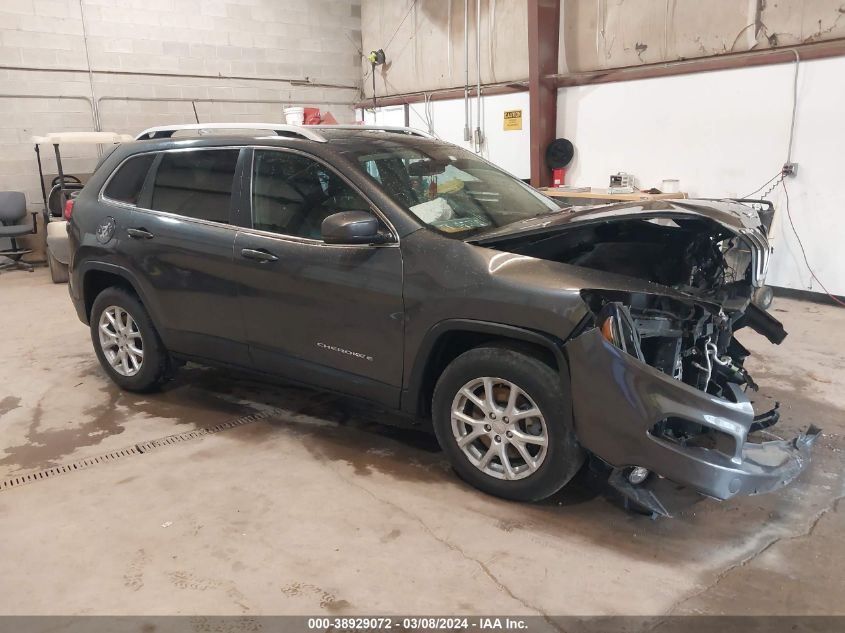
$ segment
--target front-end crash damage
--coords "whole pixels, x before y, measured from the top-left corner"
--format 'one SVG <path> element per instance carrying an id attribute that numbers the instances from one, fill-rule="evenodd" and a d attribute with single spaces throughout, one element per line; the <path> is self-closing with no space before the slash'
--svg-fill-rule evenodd
<path id="1" fill-rule="evenodd" d="M 633 503 L 656 514 L 670 514 L 659 491 L 666 480 L 722 501 L 736 495 L 765 493 L 787 485 L 805 468 L 819 430 L 813 426 L 793 440 L 778 439 L 768 431 L 780 418 L 777 408 L 756 413 L 747 394 L 758 387 L 744 365 L 749 352 L 735 337 L 735 332 L 747 326 L 779 345 L 787 335 L 778 321 L 751 303 L 752 292 L 763 283 L 770 251 L 767 239 L 772 207 L 759 208 L 734 202 L 681 201 L 659 204 L 598 207 L 572 216 L 554 226 L 496 241 L 495 248 L 611 273 L 615 281 L 599 288 L 580 290 L 590 315 L 565 345 L 570 367 L 575 430 L 582 445 L 612 468 L 609 483 Z M 618 284 L 616 274 L 651 282 L 644 288 Z"/>
<path id="2" fill-rule="evenodd" d="M 571 370 L 574 416 L 578 438 L 585 447 L 614 468 L 609 482 L 623 495 L 656 514 L 670 514 L 654 487 L 656 475 L 716 499 L 726 499 L 741 494 L 760 494 L 788 485 L 806 466 L 818 430 L 813 427 L 793 440 L 762 440 L 760 429 L 777 421 L 776 409 L 757 416 L 743 388 L 754 383 L 736 359 L 727 354 L 715 362 L 717 351 L 710 355 L 712 366 L 698 362 L 713 346 L 707 343 L 685 348 L 683 334 L 675 339 L 678 343 L 648 341 L 669 336 L 646 336 L 639 342 L 654 351 L 638 357 L 606 337 L 612 329 L 603 324 L 590 328 L 567 344 Z M 633 467 L 647 468 L 651 476 L 635 486 L 626 475 Z M 686 383 L 683 378 L 684 367 L 690 372 Z M 700 386 L 707 379 L 708 389 Z"/>

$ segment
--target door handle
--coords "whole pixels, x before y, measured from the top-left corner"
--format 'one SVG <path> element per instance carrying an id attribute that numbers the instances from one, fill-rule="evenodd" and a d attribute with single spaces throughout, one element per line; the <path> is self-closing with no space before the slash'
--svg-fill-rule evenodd
<path id="1" fill-rule="evenodd" d="M 155 236 L 147 230 L 140 228 L 127 228 L 127 234 L 131 237 L 137 239 L 151 239 Z"/>
<path id="2" fill-rule="evenodd" d="M 244 258 L 256 260 L 263 263 L 277 261 L 278 257 L 265 250 L 247 249 L 242 249 L 241 254 Z"/>

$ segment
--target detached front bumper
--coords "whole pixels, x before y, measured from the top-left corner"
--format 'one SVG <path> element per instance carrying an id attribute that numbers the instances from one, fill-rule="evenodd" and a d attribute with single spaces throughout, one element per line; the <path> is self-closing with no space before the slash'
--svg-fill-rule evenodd
<path id="1" fill-rule="evenodd" d="M 820 431 L 814 425 L 793 440 L 780 440 L 758 443 L 746 441 L 754 419 L 754 411 L 745 394 L 736 386 L 732 391 L 733 402 L 718 398 L 679 382 L 608 343 L 595 328 L 575 338 L 566 345 L 570 360 L 575 430 L 583 446 L 618 470 L 610 482 L 626 495 L 648 493 L 648 484 L 626 488 L 620 470 L 630 466 L 641 466 L 678 484 L 692 488 L 702 494 L 722 500 L 738 495 L 760 494 L 784 487 L 797 477 L 810 461 L 811 449 Z M 718 448 L 685 445 L 669 440 L 655 432 L 656 425 L 665 420 L 683 420 L 712 429 L 719 438 Z"/>

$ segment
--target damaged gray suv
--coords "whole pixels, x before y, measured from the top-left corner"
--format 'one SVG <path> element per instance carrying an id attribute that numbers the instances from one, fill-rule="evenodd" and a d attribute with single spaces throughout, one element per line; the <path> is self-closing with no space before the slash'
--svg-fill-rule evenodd
<path id="1" fill-rule="evenodd" d="M 429 421 L 457 474 L 480 490 L 513 500 L 541 500 L 564 487 L 588 459 L 607 473 L 610 484 L 637 508 L 668 515 L 660 483 L 719 499 L 770 491 L 788 484 L 805 468 L 818 428 L 790 440 L 761 440 L 759 432 L 777 422 L 778 410 L 755 412 L 746 392 L 757 388 L 743 365 L 749 353 L 735 336 L 743 328 L 753 329 L 778 345 L 786 335 L 780 323 L 750 301 L 763 282 L 770 253 L 767 235 L 774 209 L 765 202 L 724 200 L 683 200 L 605 205 L 570 211 L 470 152 L 406 128 L 258 125 L 154 127 L 108 154 L 68 211 L 72 251 L 70 292 L 80 319 L 89 325 L 94 349 L 105 371 L 121 387 L 138 392 L 153 389 L 185 361 L 249 370 L 363 398 L 405 413 L 416 423 Z M 203 127 L 227 128 L 231 134 L 206 135 L 179 137 Z"/>

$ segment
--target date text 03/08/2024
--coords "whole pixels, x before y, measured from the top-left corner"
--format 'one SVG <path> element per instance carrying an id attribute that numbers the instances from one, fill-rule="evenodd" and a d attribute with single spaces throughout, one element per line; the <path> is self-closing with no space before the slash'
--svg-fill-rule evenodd
<path id="1" fill-rule="evenodd" d="M 526 620 L 521 618 L 501 617 L 404 617 L 400 618 L 386 617 L 347 617 L 343 618 L 309 618 L 307 625 L 309 630 L 355 631 L 368 630 L 390 630 L 395 628 L 405 630 L 465 630 L 469 629 L 488 630 L 528 630 L 528 624 Z"/>

